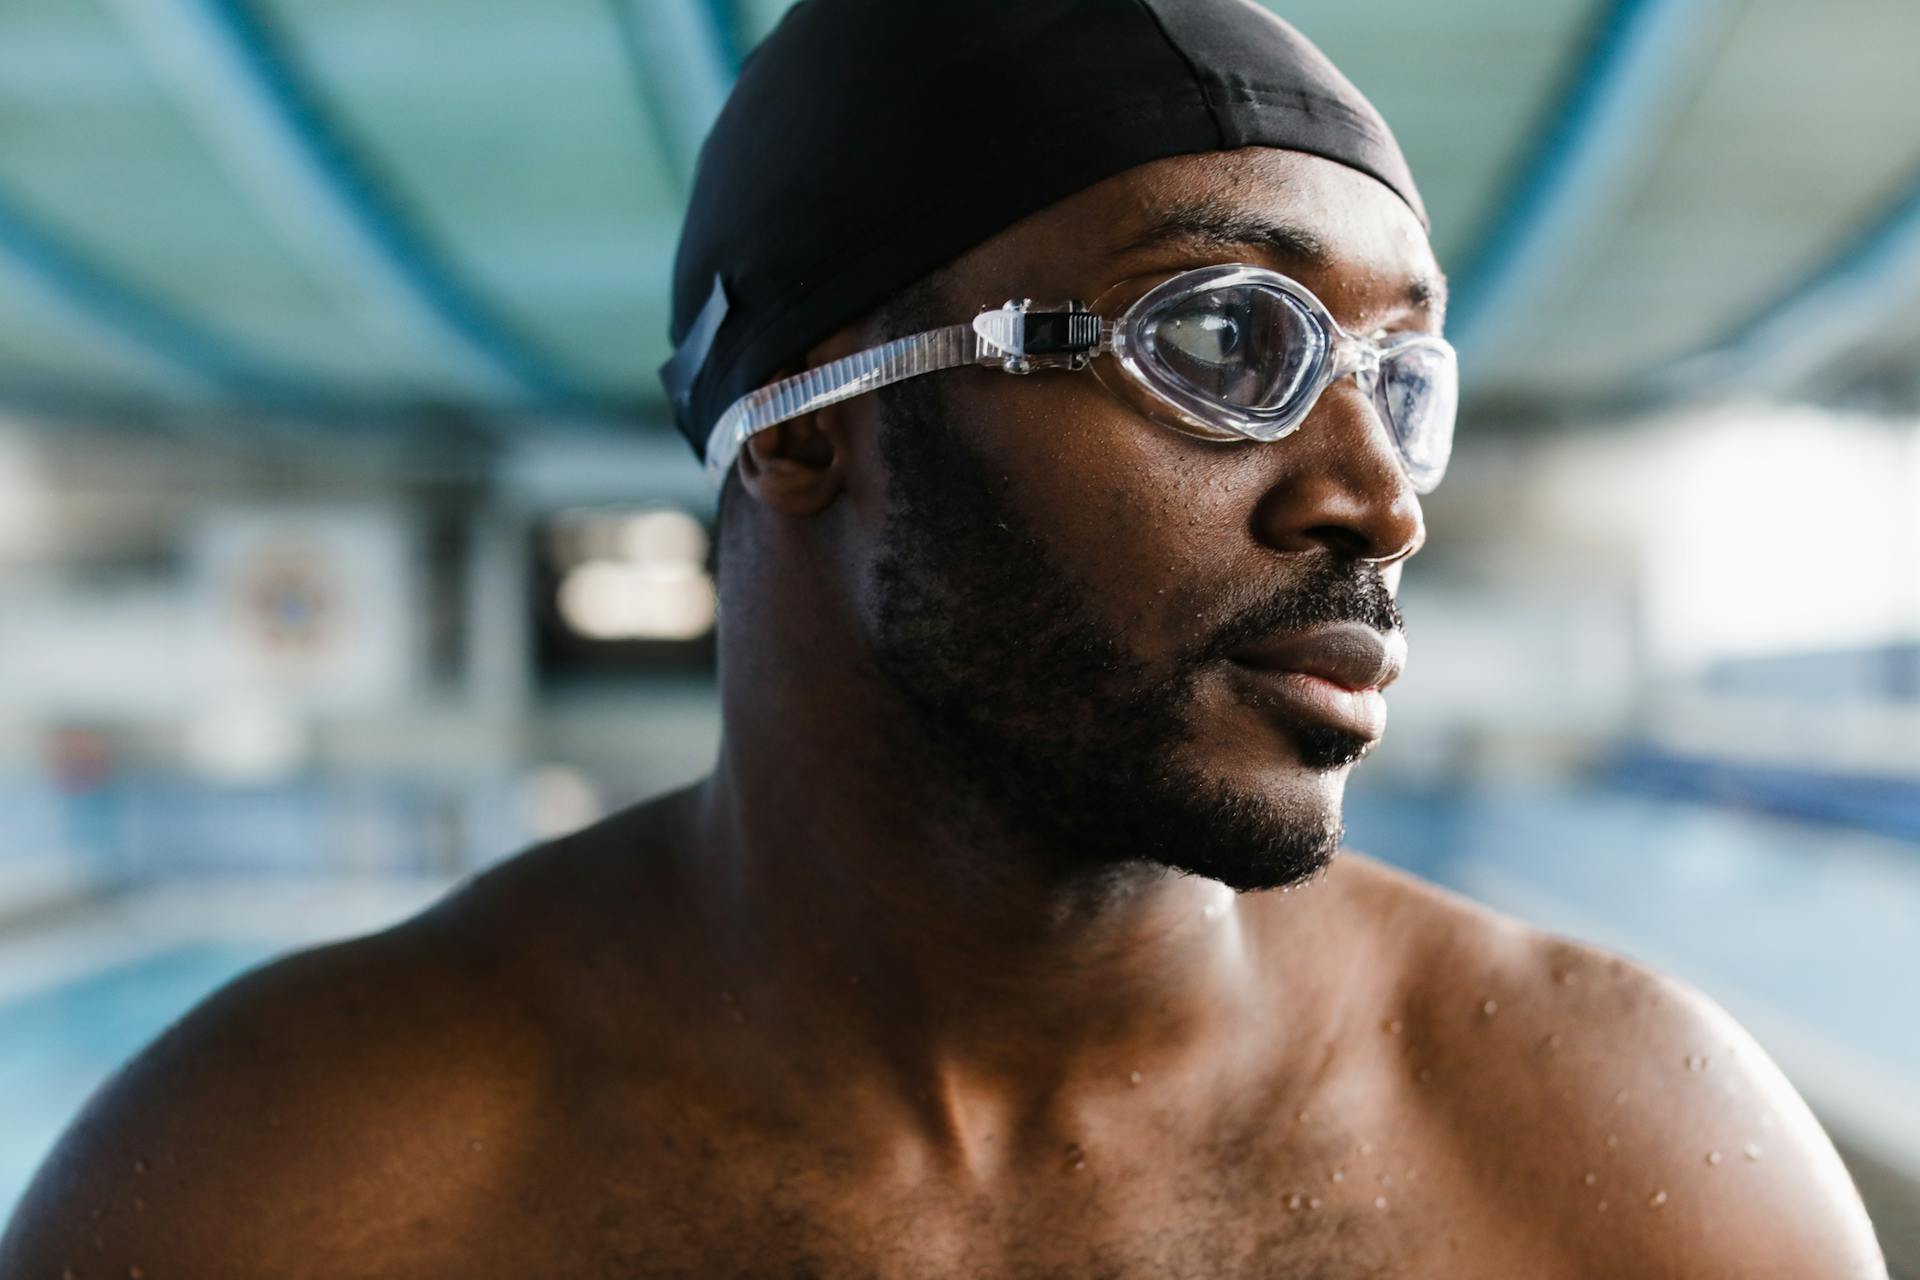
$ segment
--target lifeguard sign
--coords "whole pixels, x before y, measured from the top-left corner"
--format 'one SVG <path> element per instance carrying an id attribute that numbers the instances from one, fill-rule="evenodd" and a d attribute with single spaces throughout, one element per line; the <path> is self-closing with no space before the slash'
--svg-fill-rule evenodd
<path id="1" fill-rule="evenodd" d="M 273 694 L 285 703 L 312 711 L 338 711 L 386 705 L 411 690 L 419 671 L 418 569 L 409 528 L 393 513 L 353 509 L 229 509 L 210 512 L 192 540 L 198 595 L 200 676 L 209 692 Z"/>

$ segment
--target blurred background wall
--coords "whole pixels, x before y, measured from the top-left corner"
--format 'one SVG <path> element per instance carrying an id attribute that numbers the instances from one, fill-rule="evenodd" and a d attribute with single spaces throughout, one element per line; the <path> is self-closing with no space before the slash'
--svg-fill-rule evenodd
<path id="1" fill-rule="evenodd" d="M 708 490 L 668 423 L 653 371 L 665 356 L 668 270 L 694 153 L 743 55 L 786 6 L 761 0 L 0 0 L 0 1215 L 69 1114 L 112 1066 L 215 984 L 277 950 L 391 921 L 489 861 L 704 771 L 715 740 Z M 1351 789 L 1352 843 L 1533 921 L 1620 948 L 1704 986 L 1761 1036 L 1841 1141 L 1901 1273 L 1920 1267 L 1920 539 L 1920 6 L 1909 0 L 1373 0 L 1275 0 L 1377 102 L 1404 142 L 1431 210 L 1470 396 L 1450 480 L 1427 505 L 1433 540 L 1404 587 L 1414 659 L 1394 698 L 1394 730 Z"/>

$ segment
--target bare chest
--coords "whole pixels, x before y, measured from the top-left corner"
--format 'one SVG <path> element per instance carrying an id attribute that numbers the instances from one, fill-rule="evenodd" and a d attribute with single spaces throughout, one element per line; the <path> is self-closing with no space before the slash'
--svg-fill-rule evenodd
<path id="1" fill-rule="evenodd" d="M 1163 1151 L 1064 1152 L 1058 1166 L 989 1187 L 952 1170 L 921 1167 L 910 1157 L 821 1147 L 810 1159 L 787 1149 L 734 1150 L 718 1161 L 710 1144 L 680 1145 L 642 1173 L 632 1164 L 546 1179 L 537 1217 L 545 1243 L 536 1253 L 545 1274 L 611 1278 L 780 1276 L 792 1280 L 960 1280 L 1129 1280 L 1134 1277 L 1280 1278 L 1331 1280 L 1438 1274 L 1415 1264 L 1431 1211 L 1404 1178 L 1378 1161 L 1331 1162 L 1322 1151 L 1305 1160 L 1251 1144 L 1176 1158 Z"/>
<path id="2" fill-rule="evenodd" d="M 772 1201 L 720 1213 L 651 1215 L 643 1222 L 604 1215 L 580 1261 L 580 1274 L 602 1277 L 784 1277 L 788 1280 L 961 1280 L 1101 1280 L 1281 1277 L 1322 1280 L 1412 1275 L 1410 1246 L 1392 1227 L 1348 1208 L 1237 1215 L 1223 1212 L 1139 1221 L 1097 1205 L 1080 1212 L 1039 1213 L 1036 1207 L 985 1203 L 865 1205 L 856 1210 L 787 1205 Z"/>

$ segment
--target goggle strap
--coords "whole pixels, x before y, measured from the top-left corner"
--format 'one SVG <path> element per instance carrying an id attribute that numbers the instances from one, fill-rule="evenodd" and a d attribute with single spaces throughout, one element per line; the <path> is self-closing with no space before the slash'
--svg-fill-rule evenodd
<path id="1" fill-rule="evenodd" d="M 711 428 L 706 448 L 706 469 L 715 486 L 723 482 L 746 439 L 780 423 L 921 374 L 978 363 L 998 363 L 1006 358 L 1003 352 L 989 349 L 970 325 L 955 325 L 889 341 L 759 388 L 735 401 Z"/>
<path id="2" fill-rule="evenodd" d="M 728 408 L 708 434 L 706 466 L 711 481 L 720 485 L 746 439 L 779 423 L 921 374 L 972 364 L 996 365 L 1009 372 L 1026 373 L 1041 368 L 1082 368 L 1103 347 L 1103 320 L 1076 303 L 1034 311 L 1029 300 L 1017 300 L 983 312 L 969 325 L 957 325 L 900 338 L 770 384 L 745 395 Z"/>

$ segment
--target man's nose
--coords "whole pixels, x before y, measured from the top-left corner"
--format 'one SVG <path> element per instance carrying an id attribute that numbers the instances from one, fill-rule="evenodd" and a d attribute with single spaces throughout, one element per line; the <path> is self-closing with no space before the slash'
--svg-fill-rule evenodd
<path id="1" fill-rule="evenodd" d="M 1297 431 L 1268 447 L 1274 451 L 1273 479 L 1254 516 L 1255 532 L 1261 541 L 1281 551 L 1330 550 L 1344 557 L 1383 565 L 1410 557 L 1426 540 L 1422 508 L 1387 430 L 1370 398 L 1353 379 L 1343 379 L 1327 389 Z"/>

